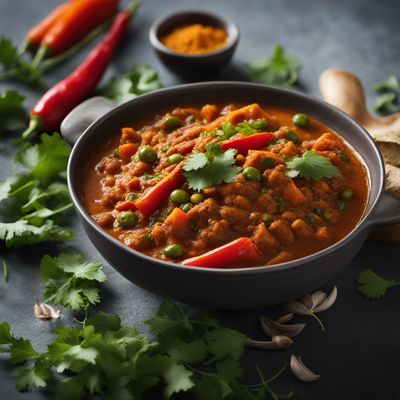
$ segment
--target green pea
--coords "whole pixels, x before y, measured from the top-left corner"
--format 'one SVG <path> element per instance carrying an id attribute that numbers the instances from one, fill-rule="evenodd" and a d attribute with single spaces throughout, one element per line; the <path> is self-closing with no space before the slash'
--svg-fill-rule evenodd
<path id="1" fill-rule="evenodd" d="M 345 153 L 341 151 L 338 153 L 341 160 L 345 162 L 349 162 L 350 160 L 346 153 Z"/>
<path id="2" fill-rule="evenodd" d="M 347 208 L 348 206 L 348 205 L 347 201 L 341 200 L 340 199 L 336 201 L 336 206 L 339 210 L 343 210 Z"/>
<path id="3" fill-rule="evenodd" d="M 118 214 L 118 221 L 120 225 L 124 228 L 128 229 L 129 228 L 133 228 L 137 225 L 139 217 L 138 216 L 135 212 L 129 211 L 125 211 Z"/>
<path id="4" fill-rule="evenodd" d="M 297 144 L 301 143 L 301 140 L 297 134 L 292 131 L 287 131 L 285 134 L 285 138 Z"/>
<path id="5" fill-rule="evenodd" d="M 346 201 L 350 200 L 354 197 L 354 193 L 352 189 L 350 188 L 344 188 L 340 193 L 340 197 L 341 199 Z"/>
<path id="6" fill-rule="evenodd" d="M 181 189 L 175 189 L 170 195 L 170 200 L 175 204 L 182 204 L 188 202 L 189 198 L 189 195 L 185 190 Z"/>
<path id="7" fill-rule="evenodd" d="M 271 224 L 273 220 L 271 215 L 266 213 L 262 215 L 262 219 L 265 224 L 267 225 Z"/>
<path id="8" fill-rule="evenodd" d="M 149 145 L 145 145 L 145 146 L 140 147 L 138 154 L 139 159 L 143 162 L 150 164 L 155 162 L 157 158 L 157 154 L 155 150 L 150 146 Z"/>
<path id="9" fill-rule="evenodd" d="M 116 148 L 113 152 L 113 157 L 116 158 L 120 158 L 119 148 Z"/>
<path id="10" fill-rule="evenodd" d="M 200 193 L 195 193 L 191 195 L 190 199 L 191 203 L 196 204 L 194 205 L 201 203 L 204 199 L 204 195 Z"/>
<path id="11" fill-rule="evenodd" d="M 170 155 L 168 158 L 168 162 L 171 164 L 177 164 L 182 161 L 184 157 L 180 154 L 178 153 L 177 153 Z"/>
<path id="12" fill-rule="evenodd" d="M 193 205 L 190 203 L 185 203 L 180 206 L 181 210 L 185 212 L 186 214 L 192 207 L 193 209 Z"/>
<path id="13" fill-rule="evenodd" d="M 166 128 L 170 131 L 172 131 L 180 127 L 182 124 L 179 118 L 173 116 L 169 116 L 165 121 L 165 124 Z"/>
<path id="14" fill-rule="evenodd" d="M 253 167 L 247 167 L 243 170 L 243 174 L 246 180 L 251 181 L 260 181 L 261 179 L 261 175 L 258 169 L 257 169 Z"/>
<path id="15" fill-rule="evenodd" d="M 309 122 L 309 118 L 306 114 L 302 113 L 298 113 L 293 116 L 292 121 L 295 125 L 302 128 L 306 126 Z"/>
<path id="16" fill-rule="evenodd" d="M 196 117 L 193 115 L 189 115 L 186 120 L 188 123 L 194 123 L 196 121 Z"/>
<path id="17" fill-rule="evenodd" d="M 132 193 L 130 193 L 128 197 L 128 200 L 132 201 L 136 200 L 136 194 Z"/>
<path id="18" fill-rule="evenodd" d="M 181 245 L 177 244 L 172 244 L 165 247 L 165 248 L 163 252 L 165 256 L 172 258 L 179 258 L 183 256 L 184 252 L 183 248 Z"/>
<path id="19" fill-rule="evenodd" d="M 273 158 L 269 157 L 263 157 L 261 160 L 261 165 L 266 168 L 271 168 L 275 166 L 275 160 Z"/>
<path id="20" fill-rule="evenodd" d="M 323 219 L 329 222 L 330 221 L 331 221 L 333 216 L 331 212 L 327 210 L 323 212 L 322 215 Z"/>

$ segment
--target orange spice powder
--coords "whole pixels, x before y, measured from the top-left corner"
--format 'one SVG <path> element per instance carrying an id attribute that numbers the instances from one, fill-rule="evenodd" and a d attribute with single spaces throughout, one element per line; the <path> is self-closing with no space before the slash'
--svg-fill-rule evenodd
<path id="1" fill-rule="evenodd" d="M 178 27 L 161 39 L 164 45 L 173 50 L 180 53 L 193 54 L 207 53 L 224 47 L 227 41 L 227 33 L 222 29 L 217 27 L 199 24 L 193 24 Z"/>

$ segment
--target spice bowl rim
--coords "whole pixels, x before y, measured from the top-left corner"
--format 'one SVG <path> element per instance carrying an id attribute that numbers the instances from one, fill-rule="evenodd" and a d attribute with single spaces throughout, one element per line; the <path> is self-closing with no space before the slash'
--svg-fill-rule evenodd
<path id="1" fill-rule="evenodd" d="M 149 32 L 149 39 L 151 44 L 156 50 L 176 58 L 189 59 L 204 59 L 227 52 L 236 46 L 239 40 L 240 34 L 239 28 L 233 21 L 214 12 L 205 10 L 187 9 L 189 10 L 176 11 L 162 16 L 155 20 L 152 25 Z M 215 50 L 195 54 L 179 52 L 173 50 L 163 44 L 159 37 L 159 31 L 172 19 L 177 19 L 174 25 L 178 26 L 189 16 L 194 16 L 193 20 L 198 16 L 208 18 L 212 21 L 217 21 L 218 23 L 227 34 L 227 40 L 223 47 Z"/>

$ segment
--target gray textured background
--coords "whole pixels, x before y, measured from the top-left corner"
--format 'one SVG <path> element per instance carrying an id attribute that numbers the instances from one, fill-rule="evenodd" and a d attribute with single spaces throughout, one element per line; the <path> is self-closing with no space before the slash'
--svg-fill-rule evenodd
<path id="1" fill-rule="evenodd" d="M 231 17 L 240 27 L 241 39 L 232 64 L 219 74 L 209 78 L 246 80 L 241 67 L 243 62 L 264 56 L 270 53 L 274 44 L 279 43 L 305 61 L 301 75 L 301 90 L 318 97 L 318 76 L 325 68 L 337 66 L 349 69 L 358 74 L 367 87 L 391 74 L 399 74 L 400 54 L 400 33 L 399 26 L 400 4 L 397 0 L 389 1 L 342 0 L 338 1 L 241 0 L 205 0 L 201 1 L 143 0 L 141 8 L 104 79 L 125 71 L 134 63 L 146 62 L 158 70 L 165 86 L 182 82 L 159 64 L 151 49 L 147 37 L 149 28 L 154 19 L 173 10 L 194 8 L 212 10 Z M 380 301 L 369 301 L 357 294 L 355 279 L 362 269 L 373 267 L 383 275 L 400 278 L 398 262 L 399 245 L 368 241 L 358 255 L 342 274 L 332 284 L 338 285 L 339 297 L 334 307 L 321 315 L 327 329 L 323 333 L 313 319 L 297 318 L 307 322 L 306 330 L 297 337 L 294 346 L 283 352 L 248 351 L 244 359 L 249 380 L 256 379 L 255 363 L 269 376 L 294 354 L 299 354 L 311 368 L 322 374 L 322 380 L 313 384 L 299 383 L 287 370 L 274 386 L 284 392 L 293 390 L 299 400 L 344 399 L 400 399 L 398 384 L 398 359 L 400 351 L 399 290 L 395 288 Z M 98 259 L 99 255 L 88 240 L 74 217 L 72 221 L 78 236 L 73 243 L 66 245 L 43 245 L 11 251 L 0 246 L 0 254 L 8 263 L 10 270 L 10 281 L 6 285 L 0 278 L 0 320 L 8 320 L 16 334 L 30 337 L 39 349 L 43 349 L 50 339 L 54 324 L 38 321 L 33 317 L 32 308 L 34 300 L 41 295 L 43 287 L 39 279 L 38 267 L 41 256 L 46 253 L 55 255 L 62 251 L 80 250 L 90 258 Z M 135 286 L 105 265 L 109 280 L 104 286 L 101 309 L 121 314 L 125 323 L 145 329 L 141 321 L 152 315 L 161 299 Z M 26 30 L 59 1 L 45 0 L 0 0 L 0 33 L 12 37 L 17 44 L 21 41 Z M 255 338 L 263 338 L 256 318 L 261 315 L 278 315 L 282 310 L 270 308 L 248 312 L 218 312 L 211 310 L 191 309 L 193 313 L 206 312 L 216 315 L 226 324 L 238 329 Z M 44 394 L 34 391 L 23 394 L 17 392 L 9 375 L 8 363 L 0 361 L 0 400 L 53 398 L 52 393 Z M 9 136 L 0 140 L 6 147 L 0 153 L 0 180 L 12 173 L 10 159 L 15 150 Z M 83 59 L 83 53 L 48 75 L 47 82 L 52 83 L 63 77 Z M 27 97 L 27 106 L 32 106 L 38 97 L 37 92 L 11 82 L 0 84 L 0 89 L 19 88 Z M 64 323 L 69 320 L 67 314 Z"/>

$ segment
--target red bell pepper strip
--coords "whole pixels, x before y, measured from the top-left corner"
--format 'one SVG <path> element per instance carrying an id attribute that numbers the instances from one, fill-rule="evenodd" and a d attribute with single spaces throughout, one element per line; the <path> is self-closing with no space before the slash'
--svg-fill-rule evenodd
<path id="1" fill-rule="evenodd" d="M 128 211 L 136 209 L 135 203 L 132 201 L 129 200 L 125 201 L 116 205 L 115 209 L 120 212 L 124 211 Z"/>
<path id="2" fill-rule="evenodd" d="M 25 40 L 20 49 L 21 49 L 19 53 L 22 54 L 26 49 L 31 48 L 36 48 L 40 45 L 43 38 L 49 30 L 56 22 L 62 15 L 70 5 L 72 2 L 66 2 L 61 4 L 54 9 L 42 20 L 32 28 L 29 31 L 26 35 Z"/>
<path id="3" fill-rule="evenodd" d="M 231 139 L 227 140 L 221 142 L 221 148 L 225 151 L 232 148 L 237 150 L 241 154 L 247 154 L 248 151 L 258 149 L 270 143 L 275 137 L 274 133 L 268 132 L 263 132 L 259 133 L 256 133 L 249 136 L 245 136 L 235 137 Z"/>
<path id="4" fill-rule="evenodd" d="M 223 267 L 232 263 L 245 260 L 253 261 L 261 258 L 261 255 L 256 245 L 253 240 L 247 237 L 242 237 L 201 255 L 187 259 L 182 262 L 182 265 L 214 268 Z"/>
<path id="5" fill-rule="evenodd" d="M 148 191 L 139 199 L 134 202 L 136 207 L 142 214 L 146 219 L 159 208 L 165 201 L 171 193 L 171 192 L 183 184 L 183 178 L 182 167 L 179 163 L 173 170 Z"/>
<path id="6" fill-rule="evenodd" d="M 43 95 L 33 108 L 30 114 L 31 117 L 29 127 L 23 134 L 23 138 L 27 137 L 33 132 L 37 130 L 52 130 L 57 129 L 65 116 L 75 107 L 92 93 L 111 60 L 114 52 L 117 46 L 121 40 L 128 26 L 130 20 L 139 3 L 135 0 L 126 9 L 117 14 L 110 28 L 104 37 L 75 71 L 54 86 Z"/>
<path id="7" fill-rule="evenodd" d="M 119 0 L 80 0 L 72 2 L 69 6 L 50 27 L 41 41 L 40 46 L 33 61 L 33 65 L 38 66 L 45 57 L 50 54 L 53 55 L 60 54 L 82 39 L 97 26 L 102 24 L 110 19 L 116 11 Z"/>

